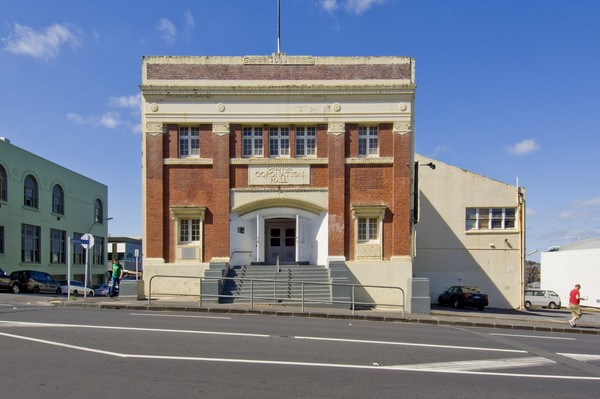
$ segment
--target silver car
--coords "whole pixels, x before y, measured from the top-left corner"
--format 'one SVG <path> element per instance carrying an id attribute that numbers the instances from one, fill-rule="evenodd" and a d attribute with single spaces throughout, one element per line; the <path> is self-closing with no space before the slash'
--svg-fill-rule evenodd
<path id="1" fill-rule="evenodd" d="M 527 310 L 533 306 L 553 309 L 561 308 L 561 300 L 558 294 L 551 290 L 537 289 L 525 289 L 525 300 L 524 305 Z"/>

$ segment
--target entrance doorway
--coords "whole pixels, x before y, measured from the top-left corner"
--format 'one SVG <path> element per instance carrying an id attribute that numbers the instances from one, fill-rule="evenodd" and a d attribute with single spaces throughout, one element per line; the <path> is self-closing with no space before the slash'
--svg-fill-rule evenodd
<path id="1" fill-rule="evenodd" d="M 296 221 L 293 219 L 273 219 L 266 221 L 265 226 L 267 239 L 266 258 L 266 262 L 272 264 L 276 264 L 278 257 L 280 263 L 290 263 L 295 261 L 296 249 Z"/>

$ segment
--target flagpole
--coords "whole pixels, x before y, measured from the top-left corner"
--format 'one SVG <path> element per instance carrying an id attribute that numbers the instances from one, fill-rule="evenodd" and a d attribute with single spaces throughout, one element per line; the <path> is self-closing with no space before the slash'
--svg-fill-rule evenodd
<path id="1" fill-rule="evenodd" d="M 280 54 L 280 0 L 278 0 L 278 8 L 277 27 L 277 53 Z"/>

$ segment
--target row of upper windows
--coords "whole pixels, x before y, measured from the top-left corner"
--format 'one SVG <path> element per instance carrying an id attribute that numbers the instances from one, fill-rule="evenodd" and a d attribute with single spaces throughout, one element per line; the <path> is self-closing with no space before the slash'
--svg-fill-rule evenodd
<path id="1" fill-rule="evenodd" d="M 268 157 L 289 157 L 291 144 L 290 127 L 270 127 L 268 135 Z M 317 151 L 316 128 L 311 126 L 296 126 L 295 131 L 295 153 L 297 157 L 316 157 Z M 242 127 L 242 157 L 264 157 L 263 127 Z M 200 127 L 179 127 L 179 157 L 183 158 L 192 157 L 200 157 Z M 379 155 L 379 130 L 377 126 L 359 126 L 358 157 L 375 157 Z"/>
<path id="2" fill-rule="evenodd" d="M 23 205 L 29 208 L 39 209 L 39 186 L 36 178 L 32 175 L 27 175 L 24 180 L 23 193 Z M 65 215 L 65 197 L 64 190 L 61 185 L 55 184 L 52 188 L 52 214 Z M 7 173 L 4 167 L 0 164 L 0 202 L 8 202 L 8 182 Z M 96 199 L 94 207 L 94 220 L 100 223 L 104 218 L 103 205 L 101 200 Z"/>

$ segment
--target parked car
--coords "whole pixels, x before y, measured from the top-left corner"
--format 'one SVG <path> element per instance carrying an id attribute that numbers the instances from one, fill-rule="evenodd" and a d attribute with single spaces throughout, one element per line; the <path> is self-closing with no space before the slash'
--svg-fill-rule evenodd
<path id="1" fill-rule="evenodd" d="M 15 271 L 10 274 L 10 286 L 9 290 L 14 293 L 27 292 L 39 293 L 42 292 L 60 294 L 62 292 L 60 284 L 49 274 L 45 272 L 29 270 L 22 270 L 20 271 Z"/>
<path id="2" fill-rule="evenodd" d="M 75 296 L 79 295 L 83 295 L 84 292 L 87 292 L 87 296 L 94 296 L 94 291 L 91 287 L 87 287 L 87 291 L 85 290 L 84 283 L 76 280 L 70 280 L 70 287 L 68 287 L 67 281 L 62 281 L 60 282 L 62 293 L 66 294 L 68 289 L 70 289 L 70 293 Z"/>
<path id="3" fill-rule="evenodd" d="M 0 290 L 9 290 L 10 286 L 10 279 L 9 275 L 6 274 L 2 268 L 0 268 Z"/>
<path id="4" fill-rule="evenodd" d="M 97 285 L 93 285 L 90 287 L 93 291 L 94 292 L 94 296 L 107 296 L 108 294 L 108 285 L 104 284 L 101 284 Z"/>
<path id="5" fill-rule="evenodd" d="M 536 306 L 553 309 L 561 308 L 561 300 L 558 294 L 552 290 L 534 289 L 525 289 L 525 300 L 524 305 L 526 309 L 530 309 L 532 306 Z"/>
<path id="6" fill-rule="evenodd" d="M 451 306 L 455 308 L 472 307 L 476 308 L 481 311 L 489 304 L 488 299 L 488 295 L 481 292 L 480 288 L 469 286 L 452 286 L 438 296 L 438 304 Z"/>

